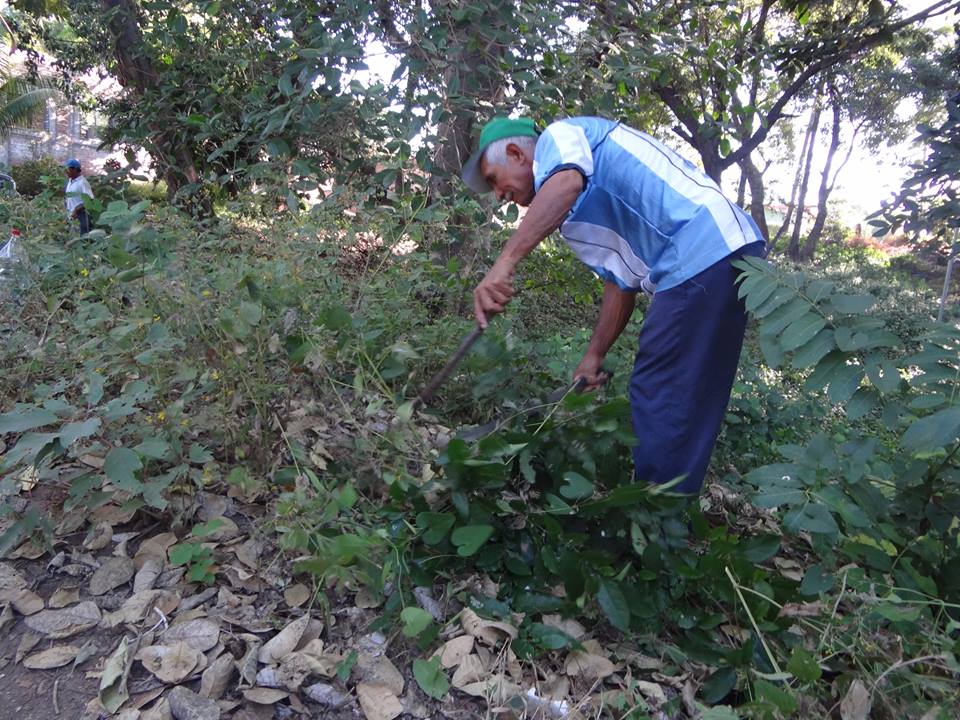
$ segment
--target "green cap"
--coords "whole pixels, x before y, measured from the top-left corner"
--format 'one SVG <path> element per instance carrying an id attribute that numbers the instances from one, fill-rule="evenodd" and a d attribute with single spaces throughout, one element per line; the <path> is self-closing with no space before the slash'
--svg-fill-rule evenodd
<path id="1" fill-rule="evenodd" d="M 481 131 L 478 150 L 469 158 L 463 168 L 461 176 L 467 186 L 478 193 L 486 193 L 491 189 L 481 174 L 479 166 L 484 152 L 491 143 L 501 139 L 522 136 L 537 137 L 538 133 L 533 120 L 528 118 L 518 118 L 514 119 L 501 117 L 491 119 Z"/>

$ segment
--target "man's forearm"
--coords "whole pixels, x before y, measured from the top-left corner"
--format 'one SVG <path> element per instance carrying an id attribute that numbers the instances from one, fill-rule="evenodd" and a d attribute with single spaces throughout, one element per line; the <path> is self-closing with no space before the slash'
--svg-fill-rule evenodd
<path id="1" fill-rule="evenodd" d="M 613 282 L 606 281 L 599 317 L 588 345 L 587 354 L 593 355 L 600 358 L 604 357 L 627 325 L 632 314 L 635 304 L 635 294 L 622 290 Z"/>
<path id="2" fill-rule="evenodd" d="M 577 170 L 566 170 L 558 173 L 550 178 L 535 196 L 518 228 L 505 245 L 496 262 L 504 264 L 511 270 L 545 238 L 560 226 L 583 189 L 583 178 Z"/>

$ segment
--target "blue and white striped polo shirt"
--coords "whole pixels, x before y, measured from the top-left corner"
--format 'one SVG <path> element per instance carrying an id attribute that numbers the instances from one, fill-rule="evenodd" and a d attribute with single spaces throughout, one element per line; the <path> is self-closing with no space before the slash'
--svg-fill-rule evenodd
<path id="1" fill-rule="evenodd" d="M 643 281 L 662 291 L 678 285 L 743 246 L 763 239 L 751 217 L 724 196 L 715 182 L 686 160 L 650 136 L 623 125 L 602 118 L 577 117 L 552 123 L 541 135 L 536 146 L 533 168 L 536 191 L 557 171 L 576 167 L 585 177 L 585 186 L 559 230 L 576 255 L 600 276 L 627 290 L 639 290 Z"/>

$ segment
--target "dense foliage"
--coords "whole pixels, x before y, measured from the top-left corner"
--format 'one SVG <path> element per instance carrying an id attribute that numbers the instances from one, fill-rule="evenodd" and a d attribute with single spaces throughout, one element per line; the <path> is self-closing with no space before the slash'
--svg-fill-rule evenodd
<path id="1" fill-rule="evenodd" d="M 416 395 L 471 329 L 470 292 L 519 215 L 516 206 L 494 211 L 453 181 L 482 117 L 520 109 L 544 122 L 570 113 L 601 113 L 686 142 L 713 176 L 739 168 L 742 200 L 764 211 L 763 149 L 792 142 L 787 117 L 831 101 L 835 124 L 868 117 L 873 141 L 902 129 L 894 100 L 909 91 L 923 103 L 931 152 L 892 214 L 907 212 L 911 229 L 956 226 L 956 100 L 943 119 L 930 98 L 953 85 L 936 38 L 914 25 L 957 7 L 942 1 L 909 18 L 897 4 L 772 2 L 414 3 L 27 1 L 5 13 L 35 61 L 48 52 L 70 96 L 110 114 L 108 142 L 147 149 L 169 195 L 130 183 L 132 165 L 94 179 L 93 233 L 72 236 L 63 219 L 62 179 L 53 165 L 37 163 L 18 170 L 25 196 L 3 201 L 0 218 L 23 231 L 26 258 L 0 276 L 0 552 L 69 544 L 93 512 L 115 507 L 136 530 L 159 524 L 177 535 L 169 559 L 198 587 L 222 582 L 222 550 L 202 541 L 216 528 L 195 524 L 196 510 L 212 493 L 257 508 L 257 528 L 283 551 L 285 573 L 309 579 L 311 601 L 334 618 L 350 601 L 375 615 L 371 630 L 391 631 L 392 650 L 413 658 L 416 684 L 434 700 L 454 695 L 432 652 L 469 610 L 509 635 L 509 656 L 530 666 L 536 683 L 554 676 L 566 653 L 586 652 L 578 627 L 609 649 L 617 667 L 580 692 L 596 717 L 952 717 L 960 697 L 960 414 L 956 404 L 960 343 L 956 317 L 932 323 L 935 290 L 893 269 L 885 254 L 836 242 L 822 248 L 818 265 L 745 260 L 739 290 L 753 318 L 725 424 L 703 496 L 695 501 L 632 481 L 627 383 L 644 301 L 606 362 L 614 382 L 596 396 L 574 393 L 568 377 L 587 344 L 601 289 L 561 243 L 548 240 L 521 267 L 520 294 L 478 343 L 428 407 L 417 407 Z M 91 70 L 115 78 L 122 90 L 110 98 L 87 97 L 79 77 Z M 393 64 L 389 82 L 364 75 L 380 48 Z M 423 593 L 442 598 L 447 614 L 429 612 Z M 671 691 L 655 702 L 647 676 Z M 356 653 L 334 671 L 345 682 Z M 904 77 L 929 61 L 930 76 Z"/>

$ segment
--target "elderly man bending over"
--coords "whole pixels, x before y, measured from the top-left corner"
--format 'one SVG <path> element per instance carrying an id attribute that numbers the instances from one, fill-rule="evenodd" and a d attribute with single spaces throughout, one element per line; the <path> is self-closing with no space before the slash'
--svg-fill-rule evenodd
<path id="1" fill-rule="evenodd" d="M 746 317 L 734 283 L 738 272 L 730 263 L 743 255 L 765 255 L 764 238 L 749 216 L 723 196 L 718 186 L 700 170 L 652 137 L 624 125 L 600 118 L 580 117 L 554 122 L 539 136 L 531 119 L 496 118 L 483 127 L 477 152 L 466 162 L 462 179 L 476 192 L 494 191 L 498 200 L 529 207 L 525 216 L 474 293 L 476 321 L 485 328 L 491 315 L 502 312 L 514 294 L 513 281 L 515 266 L 557 227 L 575 254 L 605 282 L 599 317 L 586 352 L 572 376 L 594 389 L 607 379 L 600 369 L 605 356 L 628 322 L 639 290 L 654 295 L 641 330 L 629 391 L 636 442 L 633 452 L 637 479 L 663 484 L 681 476 L 677 491 L 699 493 L 727 405 L 740 356 Z"/>

